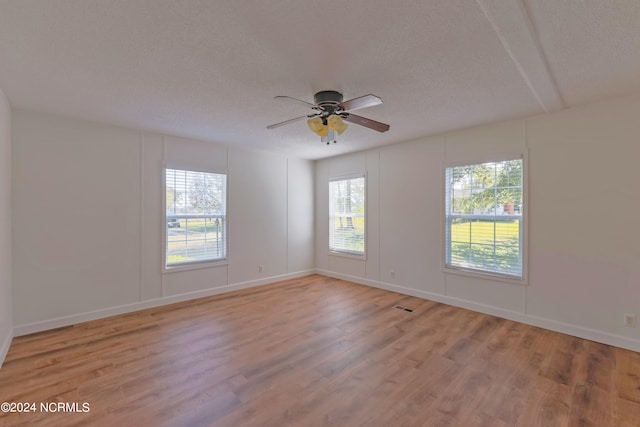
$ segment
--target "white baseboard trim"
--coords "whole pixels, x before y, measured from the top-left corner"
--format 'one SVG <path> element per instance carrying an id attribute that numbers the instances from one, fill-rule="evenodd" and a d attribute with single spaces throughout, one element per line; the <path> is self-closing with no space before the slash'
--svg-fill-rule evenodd
<path id="1" fill-rule="evenodd" d="M 386 290 L 459 307 L 534 326 L 601 343 L 634 351 L 640 352 L 640 340 L 567 323 L 488 305 L 439 294 L 414 289 L 392 284 L 334 272 L 316 268 L 315 273 L 326 276 Z"/>
<path id="2" fill-rule="evenodd" d="M 276 282 L 310 275 L 315 273 L 315 270 L 311 269 L 261 279 L 226 285 L 219 287 L 196 291 L 127 304 L 86 312 L 40 321 L 14 326 L 13 336 L 20 336 L 67 326 L 84 322 L 112 316 L 185 301 L 219 294 L 232 291 L 269 284 Z"/>
<path id="3" fill-rule="evenodd" d="M 10 330 L 9 332 L 3 341 L 0 347 L 0 368 L 1 368 L 11 345 L 13 337 L 13 335 Z"/>

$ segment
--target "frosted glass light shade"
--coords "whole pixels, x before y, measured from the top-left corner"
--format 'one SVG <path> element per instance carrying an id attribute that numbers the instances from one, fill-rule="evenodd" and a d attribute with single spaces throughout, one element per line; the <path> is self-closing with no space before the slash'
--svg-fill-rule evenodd
<path id="1" fill-rule="evenodd" d="M 340 116 L 333 114 L 335 115 L 330 115 L 327 119 L 327 124 L 329 128 L 329 129 L 334 130 L 340 135 L 341 134 L 347 129 L 348 125 L 344 123 L 344 122 Z"/>
<path id="2" fill-rule="evenodd" d="M 314 133 L 318 133 L 323 129 L 321 128 L 325 127 L 321 118 L 319 117 L 315 117 L 308 119 L 307 123 L 310 130 L 314 132 Z"/>

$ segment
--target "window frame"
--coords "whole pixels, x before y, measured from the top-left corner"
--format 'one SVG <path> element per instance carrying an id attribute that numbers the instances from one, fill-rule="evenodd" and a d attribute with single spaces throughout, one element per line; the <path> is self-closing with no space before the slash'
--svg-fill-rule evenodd
<path id="1" fill-rule="evenodd" d="M 368 191 L 367 174 L 366 171 L 360 172 L 342 175 L 330 176 L 328 179 L 328 236 L 328 255 L 355 259 L 362 260 L 366 260 L 367 254 L 367 245 L 368 223 L 367 217 L 368 215 Z M 364 248 L 362 253 L 351 251 L 335 249 L 331 248 L 331 222 L 332 218 L 331 213 L 331 207 L 332 203 L 331 198 L 331 182 L 350 180 L 360 178 L 364 178 L 364 243 L 363 241 Z"/>
<path id="2" fill-rule="evenodd" d="M 443 177 L 442 194 L 443 205 L 441 210 L 442 214 L 442 271 L 446 274 L 452 274 L 520 285 L 528 285 L 528 211 L 529 207 L 528 194 L 528 176 L 529 172 L 527 150 L 521 151 L 523 152 L 486 157 L 458 162 L 447 162 L 442 164 L 441 176 Z M 459 267 L 447 265 L 447 248 L 450 243 L 447 239 L 447 172 L 447 168 L 476 165 L 487 163 L 498 163 L 511 160 L 522 160 L 522 200 L 520 237 L 519 244 L 521 256 L 521 277 L 504 273 L 487 271 L 468 267 Z"/>
<path id="3" fill-rule="evenodd" d="M 229 240 L 228 234 L 229 226 L 229 176 L 228 171 L 215 170 L 174 164 L 163 164 L 162 169 L 162 209 L 162 251 L 161 258 L 162 273 L 170 273 L 184 271 L 201 269 L 227 265 L 229 262 L 228 244 Z M 225 232 L 224 245 L 224 258 L 213 260 L 205 260 L 188 262 L 172 265 L 167 265 L 168 229 L 167 224 L 168 218 L 166 204 L 166 173 L 167 169 L 184 171 L 225 175 L 225 207 L 224 228 Z"/>

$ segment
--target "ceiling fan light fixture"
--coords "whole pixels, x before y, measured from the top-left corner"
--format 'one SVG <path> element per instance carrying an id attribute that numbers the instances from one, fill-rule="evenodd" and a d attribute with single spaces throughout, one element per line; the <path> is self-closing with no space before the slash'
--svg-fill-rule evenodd
<path id="1" fill-rule="evenodd" d="M 325 125 L 323 125 L 321 129 L 317 132 L 315 133 L 318 135 L 322 137 L 326 137 L 329 133 L 330 132 L 328 127 Z"/>
<path id="2" fill-rule="evenodd" d="M 309 129 L 321 137 L 325 137 L 328 136 L 329 130 L 330 128 L 320 116 L 310 118 L 307 122 Z"/>
<path id="3" fill-rule="evenodd" d="M 331 114 L 327 119 L 327 124 L 330 130 L 334 130 L 335 131 L 340 135 L 346 130 L 348 126 L 343 120 L 341 117 L 335 114 Z"/>
<path id="4" fill-rule="evenodd" d="M 267 129 L 274 129 L 307 118 L 307 125 L 312 132 L 321 137 L 321 141 L 328 144 L 337 142 L 337 136 L 342 134 L 348 127 L 346 121 L 380 132 L 386 132 L 391 127 L 387 124 L 353 114 L 352 110 L 375 106 L 382 104 L 382 99 L 375 95 L 370 94 L 344 101 L 341 93 L 331 90 L 317 92 L 314 96 L 314 104 L 299 99 L 286 96 L 276 96 L 275 99 L 289 100 L 312 108 L 313 114 L 301 116 L 267 126 Z"/>
<path id="5" fill-rule="evenodd" d="M 322 118 L 318 116 L 308 119 L 307 123 L 310 130 L 315 133 L 319 135 L 321 131 L 322 133 L 323 127 L 327 127 L 323 124 Z"/>

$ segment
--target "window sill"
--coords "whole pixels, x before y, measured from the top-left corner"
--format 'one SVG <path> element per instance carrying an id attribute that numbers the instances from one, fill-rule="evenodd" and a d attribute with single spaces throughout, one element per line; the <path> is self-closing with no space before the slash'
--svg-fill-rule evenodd
<path id="1" fill-rule="evenodd" d="M 162 273 L 165 274 L 186 271 L 211 268 L 228 265 L 228 259 L 223 260 L 207 262 L 200 262 L 188 263 L 172 266 L 164 266 L 162 269 Z"/>
<path id="2" fill-rule="evenodd" d="M 515 276 L 510 276 L 490 273 L 477 270 L 460 268 L 447 267 L 443 267 L 443 272 L 446 274 L 451 274 L 475 278 L 492 281 L 496 281 L 510 284 L 524 286 L 529 285 L 525 277 L 520 278 Z"/>
<path id="3" fill-rule="evenodd" d="M 334 256 L 348 258 L 366 261 L 366 254 L 361 254 L 346 252 L 334 251 L 330 250 L 329 253 L 330 256 Z"/>

